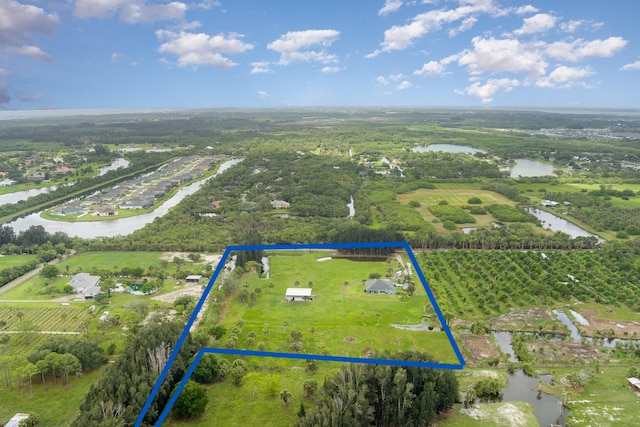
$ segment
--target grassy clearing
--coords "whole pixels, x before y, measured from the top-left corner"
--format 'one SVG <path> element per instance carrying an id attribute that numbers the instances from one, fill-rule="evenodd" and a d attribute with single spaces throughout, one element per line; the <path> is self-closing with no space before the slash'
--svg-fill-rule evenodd
<path id="1" fill-rule="evenodd" d="M 116 268 L 119 269 L 126 267 L 132 268 L 137 267 L 141 267 L 145 268 L 151 265 L 156 266 L 160 264 L 162 252 L 84 252 L 77 255 L 66 260 L 58 266 L 63 273 L 67 270 L 66 266 L 69 265 L 69 272 L 73 273 L 78 270 L 87 271 L 94 267 L 112 269 Z"/>
<path id="2" fill-rule="evenodd" d="M 246 358 L 247 364 L 251 367 L 241 386 L 233 385 L 230 379 L 215 384 L 208 387 L 209 402 L 205 414 L 198 420 L 187 421 L 170 418 L 163 424 L 167 426 L 209 426 L 214 425 L 219 427 L 232 426 L 250 426 L 279 427 L 285 425 L 293 425 L 296 421 L 300 403 L 304 403 L 306 411 L 310 411 L 316 402 L 314 397 L 308 398 L 304 397 L 303 384 L 305 380 L 316 380 L 319 386 L 318 395 L 326 377 L 330 377 L 333 373 L 340 369 L 340 364 L 328 362 L 318 362 L 318 370 L 314 373 L 309 373 L 304 370 L 305 361 L 290 361 L 281 359 L 261 358 Z M 267 375 L 274 375 L 278 377 L 276 394 L 268 392 L 263 381 Z M 291 391 L 291 400 L 286 408 L 279 396 L 279 391 L 285 389 Z"/>
<path id="3" fill-rule="evenodd" d="M 470 197 L 478 197 L 482 200 L 483 205 L 492 204 L 502 204 L 512 206 L 516 203 L 497 193 L 480 189 L 480 184 L 438 184 L 436 189 L 421 189 L 408 193 L 398 195 L 398 200 L 404 204 L 408 204 L 410 200 L 415 200 L 423 204 L 431 205 L 436 204 L 445 199 L 451 205 L 467 205 Z"/>
<path id="4" fill-rule="evenodd" d="M 0 256 L 0 270 L 3 269 L 23 265 L 36 260 L 38 256 L 29 254 L 25 254 L 23 255 L 18 255 Z"/>
<path id="5" fill-rule="evenodd" d="M 640 404 L 640 396 L 630 391 L 626 378 L 628 367 L 602 367 L 600 373 L 594 375 L 582 392 L 558 384 L 554 389 L 557 395 L 568 400 L 568 405 L 571 410 L 568 421 L 573 426 L 580 427 L 593 426 L 606 427 L 637 426 L 637 409 Z M 558 368 L 555 373 L 561 378 L 575 371 L 575 368 Z"/>
<path id="6" fill-rule="evenodd" d="M 87 390 L 95 383 L 106 365 L 94 371 L 83 375 L 77 379 L 70 378 L 71 385 L 69 390 L 59 382 L 57 386 L 47 382 L 45 391 L 38 375 L 33 377 L 33 396 L 29 395 L 28 384 L 26 387 L 24 398 L 19 390 L 16 386 L 13 390 L 6 388 L 3 382 L 0 388 L 0 423 L 6 422 L 16 413 L 37 413 L 41 418 L 40 425 L 51 427 L 62 427 L 70 425 L 71 421 L 76 417 Z"/>
<path id="7" fill-rule="evenodd" d="M 416 208 L 424 220 L 428 222 L 433 223 L 437 231 L 441 233 L 450 233 L 449 230 L 444 229 L 440 221 L 429 209 L 429 205 L 437 205 L 444 200 L 450 205 L 455 206 L 468 206 L 468 200 L 472 197 L 479 197 L 483 202 L 480 206 L 491 204 L 502 204 L 510 206 L 515 206 L 514 202 L 499 194 L 493 192 L 480 189 L 480 184 L 451 184 L 439 184 L 437 189 L 421 189 L 408 193 L 398 195 L 397 200 L 403 204 L 407 204 L 411 201 L 416 201 L 420 203 L 420 207 Z M 475 223 L 461 224 L 461 226 L 469 225 L 467 226 L 480 227 L 490 226 L 497 220 L 488 212 L 483 215 L 472 215 L 476 221 Z"/>
<path id="8" fill-rule="evenodd" d="M 388 270 L 395 271 L 398 267 L 395 260 L 391 263 L 337 259 L 321 262 L 315 261 L 330 254 L 326 252 L 275 253 L 270 255 L 271 275 L 270 280 L 260 279 L 255 273 L 245 275 L 241 280 L 240 290 L 245 286 L 250 292 L 259 287 L 261 291 L 255 304 L 242 304 L 234 295 L 228 300 L 225 317 L 220 322 L 229 330 L 233 329 L 236 322 L 241 319 L 246 323 L 238 337 L 238 348 L 253 348 L 248 337 L 254 331 L 253 349 L 260 342 L 266 343 L 266 351 L 288 351 L 292 342 L 291 330 L 302 332 L 303 353 L 319 354 L 326 353 L 338 356 L 365 357 L 366 350 L 386 350 L 393 352 L 400 350 L 412 350 L 432 354 L 438 362 L 456 363 L 456 357 L 444 332 L 418 330 L 412 331 L 394 328 L 392 324 L 419 325 L 426 312 L 431 317 L 427 319 L 433 327 L 440 327 L 423 290 L 419 288 L 415 297 L 403 299 L 398 295 L 370 295 L 364 293 L 363 280 L 368 280 L 369 273 L 386 274 Z M 293 287 L 297 280 L 302 288 L 313 282 L 314 301 L 289 303 L 285 301 L 284 295 L 286 288 Z M 267 287 L 271 282 L 275 283 L 273 289 Z"/>

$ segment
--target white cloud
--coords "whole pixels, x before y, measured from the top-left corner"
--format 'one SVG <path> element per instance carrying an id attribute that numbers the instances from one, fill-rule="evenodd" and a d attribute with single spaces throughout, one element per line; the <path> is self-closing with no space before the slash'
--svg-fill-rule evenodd
<path id="1" fill-rule="evenodd" d="M 397 74 L 389 75 L 389 80 L 395 81 L 399 81 L 405 78 L 406 77 L 404 74 L 401 73 Z"/>
<path id="2" fill-rule="evenodd" d="M 125 56 L 124 54 L 116 52 L 113 52 L 111 56 L 111 60 L 112 62 L 116 62 L 118 61 Z"/>
<path id="3" fill-rule="evenodd" d="M 13 0 L 0 0 L 0 52 L 4 51 L 8 53 L 26 56 L 36 59 L 47 61 L 51 61 L 51 57 L 36 46 L 30 45 L 30 36 L 33 34 L 50 34 L 58 26 L 59 20 L 56 14 L 48 13 L 39 7 L 31 5 L 25 5 Z"/>
<path id="4" fill-rule="evenodd" d="M 531 5 L 527 5 L 525 6 L 519 7 L 514 10 L 514 14 L 515 13 L 519 15 L 534 13 L 538 13 L 539 9 Z"/>
<path id="5" fill-rule="evenodd" d="M 627 71 L 632 70 L 640 70 L 640 60 L 632 63 L 626 64 L 622 67 L 621 66 L 621 70 Z"/>
<path id="6" fill-rule="evenodd" d="M 212 36 L 204 33 L 175 32 L 164 30 L 159 30 L 155 33 L 160 40 L 166 40 L 159 48 L 160 53 L 170 53 L 178 56 L 178 63 L 180 67 L 191 66 L 197 67 L 203 65 L 209 65 L 219 68 L 228 68 L 238 65 L 222 54 L 237 54 L 242 53 L 253 48 L 253 45 L 245 43 L 241 40 L 242 36 L 234 33 L 227 35 L 220 34 Z"/>
<path id="7" fill-rule="evenodd" d="M 31 57 L 31 58 L 40 60 L 48 62 L 52 62 L 53 60 L 50 55 L 46 53 L 36 46 L 11 46 L 5 49 L 9 53 Z"/>
<path id="8" fill-rule="evenodd" d="M 403 81 L 399 84 L 396 87 L 397 90 L 405 90 L 410 88 L 413 86 L 411 82 L 404 80 L 406 81 Z"/>
<path id="9" fill-rule="evenodd" d="M 174 20 L 183 20 L 188 7 L 185 3 L 179 2 L 171 2 L 167 4 L 149 4 L 144 0 L 77 0 L 75 4 L 74 13 L 77 18 L 109 18 L 118 14 L 121 20 L 128 23 L 151 23 L 159 21 Z"/>
<path id="10" fill-rule="evenodd" d="M 548 14 L 540 13 L 528 18 L 523 19 L 523 26 L 519 29 L 514 32 L 515 34 L 520 35 L 532 34 L 546 31 L 554 27 L 557 19 L 555 16 Z"/>
<path id="11" fill-rule="evenodd" d="M 251 64 L 253 68 L 250 72 L 250 74 L 257 74 L 270 73 L 273 71 L 270 69 L 270 65 L 269 62 L 262 61 L 260 62 L 252 62 Z"/>
<path id="12" fill-rule="evenodd" d="M 509 72 L 512 73 L 526 73 L 532 77 L 544 75 L 548 64 L 544 59 L 542 52 L 538 49 L 532 48 L 532 45 L 523 44 L 518 39 L 501 39 L 474 37 L 472 41 L 474 49 L 465 51 L 461 53 L 458 60 L 458 64 L 466 67 L 471 74 L 478 74 L 486 72 L 493 73 Z"/>
<path id="13" fill-rule="evenodd" d="M 459 33 L 470 30 L 475 24 L 477 22 L 477 18 L 473 17 L 469 17 L 469 18 L 464 19 L 462 23 L 456 28 L 449 30 L 449 36 L 452 37 L 458 34 Z"/>
<path id="14" fill-rule="evenodd" d="M 374 79 L 374 82 L 379 85 L 386 85 L 390 84 L 388 80 L 383 76 L 379 76 Z"/>
<path id="15" fill-rule="evenodd" d="M 465 91 L 456 91 L 459 93 L 479 97 L 484 105 L 493 101 L 493 97 L 498 91 L 509 92 L 515 87 L 519 86 L 520 84 L 519 80 L 505 78 L 501 79 L 489 79 L 484 85 L 479 82 L 475 82 L 463 90 Z"/>
<path id="16" fill-rule="evenodd" d="M 446 67 L 441 61 L 431 61 L 424 64 L 422 68 L 413 72 L 414 75 L 425 76 L 429 76 L 431 77 L 444 75 Z"/>
<path id="17" fill-rule="evenodd" d="M 584 20 L 569 20 L 571 21 L 561 23 L 560 28 L 562 31 L 572 33 L 576 31 L 584 24 Z"/>
<path id="18" fill-rule="evenodd" d="M 283 35 L 278 39 L 268 44 L 267 48 L 280 53 L 279 65 L 287 65 L 294 62 L 309 62 L 332 63 L 337 62 L 337 56 L 328 53 L 323 49 L 331 46 L 339 36 L 340 32 L 335 30 L 313 30 L 295 31 L 289 32 Z M 313 46 L 320 46 L 320 51 L 308 50 L 304 50 Z"/>
<path id="19" fill-rule="evenodd" d="M 327 67 L 323 67 L 321 71 L 324 73 L 336 73 L 341 71 L 342 70 L 340 67 L 334 66 L 325 66 Z"/>
<path id="20" fill-rule="evenodd" d="M 459 27 L 464 28 L 475 23 L 473 20 L 467 21 L 465 25 L 464 21 L 479 14 L 501 15 L 507 12 L 494 4 L 492 0 L 467 0 L 461 2 L 460 6 L 454 9 L 443 9 L 433 10 L 416 15 L 409 24 L 398 26 L 393 26 L 384 32 L 384 41 L 380 44 L 380 48 L 365 56 L 369 58 L 378 56 L 381 53 L 396 50 L 404 50 L 411 46 L 414 40 L 423 36 L 432 31 L 441 29 L 443 24 L 450 24 L 460 20 L 464 23 Z"/>
<path id="21" fill-rule="evenodd" d="M 383 16 L 396 11 L 401 7 L 403 3 L 402 0 L 386 0 L 384 6 L 378 11 L 378 15 Z"/>
<path id="22" fill-rule="evenodd" d="M 574 86 L 578 81 L 595 73 L 590 67 L 576 67 L 558 66 L 548 75 L 537 80 L 535 84 L 539 87 L 550 88 L 566 88 Z"/>
<path id="23" fill-rule="evenodd" d="M 259 98 L 264 99 L 269 97 L 269 94 L 267 92 L 263 91 L 258 91 L 257 93 Z"/>
<path id="24" fill-rule="evenodd" d="M 621 37 L 610 37 L 605 40 L 599 39 L 588 41 L 581 39 L 574 40 L 569 42 L 561 41 L 548 44 L 545 48 L 545 53 L 549 56 L 556 59 L 574 62 L 578 62 L 590 57 L 610 57 L 614 55 L 624 48 L 628 42 Z"/>

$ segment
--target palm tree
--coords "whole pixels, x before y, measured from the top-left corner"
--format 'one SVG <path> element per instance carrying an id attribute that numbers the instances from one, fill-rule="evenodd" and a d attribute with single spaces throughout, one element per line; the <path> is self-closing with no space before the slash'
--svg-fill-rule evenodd
<path id="1" fill-rule="evenodd" d="M 284 401 L 284 405 L 287 406 L 289 406 L 289 402 L 291 397 L 291 393 L 286 389 L 284 389 L 280 391 L 280 398 Z"/>

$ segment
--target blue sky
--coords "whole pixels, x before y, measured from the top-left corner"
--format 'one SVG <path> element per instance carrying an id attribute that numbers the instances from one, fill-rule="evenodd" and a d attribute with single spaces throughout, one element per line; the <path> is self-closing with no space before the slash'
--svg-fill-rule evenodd
<path id="1" fill-rule="evenodd" d="M 640 2 L 633 0 L 592 1 L 588 0 L 539 1 L 475 0 L 333 0 L 314 1 L 242 0 L 155 1 L 149 0 L 0 0 L 0 111 L 19 109 L 126 108 L 190 108 L 332 106 L 454 106 L 604 108 L 640 108 L 640 32 L 637 19 L 640 14 Z"/>

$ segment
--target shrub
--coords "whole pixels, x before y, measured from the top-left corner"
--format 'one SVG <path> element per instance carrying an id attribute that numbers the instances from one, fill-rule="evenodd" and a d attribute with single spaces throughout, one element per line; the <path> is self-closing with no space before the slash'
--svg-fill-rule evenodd
<path id="1" fill-rule="evenodd" d="M 478 197 L 472 197 L 468 199 L 467 203 L 470 204 L 482 204 L 482 200 Z"/>

